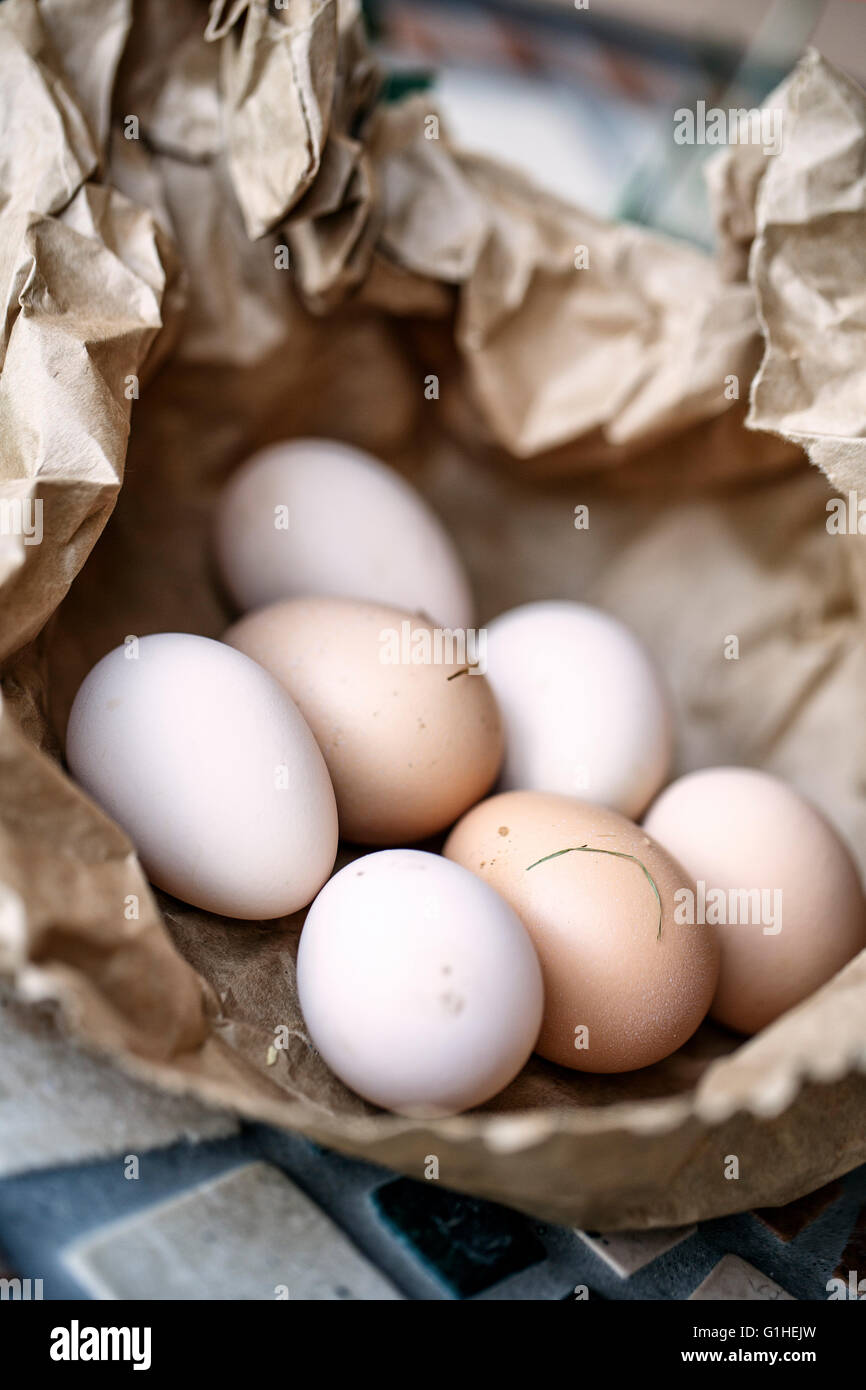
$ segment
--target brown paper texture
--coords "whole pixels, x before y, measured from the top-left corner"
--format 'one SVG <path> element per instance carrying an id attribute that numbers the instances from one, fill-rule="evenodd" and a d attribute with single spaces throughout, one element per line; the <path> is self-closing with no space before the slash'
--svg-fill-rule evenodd
<path id="1" fill-rule="evenodd" d="M 638 228 L 608 225 L 539 193 L 515 173 L 426 137 L 428 102 L 376 105 L 376 76 L 353 5 L 294 6 L 166 0 L 8 0 L 0 9 L 0 263 L 5 305 L 0 393 L 0 500 L 42 502 L 42 544 L 0 535 L 0 971 L 19 1003 L 53 1011 L 58 1028 L 132 1077 L 420 1176 L 427 1154 L 438 1155 L 442 1182 L 557 1220 L 605 1228 L 668 1225 L 793 1198 L 866 1158 L 866 956 L 764 1033 L 744 1045 L 709 1023 L 672 1059 L 621 1078 L 577 1075 L 536 1060 L 483 1111 L 431 1124 L 382 1115 L 346 1090 L 311 1048 L 298 1008 L 292 970 L 302 916 L 260 926 L 214 918 L 149 889 L 127 838 L 67 779 L 60 760 L 68 705 L 89 666 L 128 635 L 175 629 L 219 636 L 230 615 L 214 577 L 207 540 L 213 503 L 227 472 L 257 446 L 297 433 L 339 435 L 385 456 L 423 489 L 448 523 L 472 572 L 482 622 L 513 603 L 551 595 L 596 601 L 631 622 L 668 672 L 678 709 L 678 770 L 721 761 L 757 763 L 793 780 L 835 820 L 866 868 L 866 759 L 860 703 L 864 658 L 858 540 L 827 534 L 827 479 L 805 463 L 804 447 L 839 487 L 855 477 L 862 446 L 862 149 L 866 128 L 862 93 L 813 55 L 784 88 L 791 113 L 782 152 L 766 167 L 719 166 L 714 175 L 724 254 L 717 260 Z M 800 390 L 787 381 L 784 348 L 797 343 Z M 720 658 L 727 633 L 740 635 L 740 661 Z M 576 504 L 591 507 L 590 530 L 574 531 Z M 425 401 L 424 378 L 440 375 L 440 401 Z M 740 1156 L 739 1182 L 723 1177 L 729 1153 Z M 741 381 L 740 403 L 724 394 L 729 375 Z"/>
<path id="2" fill-rule="evenodd" d="M 765 345 L 762 360 L 752 386 L 748 428 L 774 432 L 802 447 L 840 491 L 861 487 L 866 456 L 866 399 L 863 388 L 866 365 L 866 328 L 863 285 L 866 278 L 866 189 L 862 172 L 866 151 L 866 93 L 813 50 L 765 104 L 781 111 L 785 157 L 767 157 L 756 147 L 736 146 L 717 159 L 710 177 L 727 266 L 742 269 L 746 257 Z"/>

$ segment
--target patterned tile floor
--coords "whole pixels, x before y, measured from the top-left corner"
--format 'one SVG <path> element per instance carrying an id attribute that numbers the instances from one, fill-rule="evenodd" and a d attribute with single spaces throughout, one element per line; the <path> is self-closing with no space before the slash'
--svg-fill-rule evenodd
<path id="1" fill-rule="evenodd" d="M 457 1195 L 433 1181 L 414 1181 L 322 1149 L 298 1136 L 249 1125 L 149 1091 L 63 1043 L 38 1017 L 5 1007 L 0 999 L 0 1047 L 5 1063 L 0 1087 L 0 1278 L 40 1280 L 44 1299 L 380 1299 L 609 1300 L 823 1299 L 866 1295 L 866 1166 L 785 1208 L 759 1211 L 674 1230 L 628 1234 L 570 1230 L 531 1220 L 505 1208 Z"/>
<path id="2" fill-rule="evenodd" d="M 378 1299 L 689 1299 L 828 1299 L 828 1282 L 835 1276 L 850 1290 L 866 1267 L 866 1166 L 825 1190 L 820 1198 L 772 1212 L 727 1218 L 676 1231 L 604 1235 L 543 1225 L 507 1210 L 329 1153 L 300 1138 L 264 1128 L 250 1128 L 231 1138 L 176 1144 L 137 1156 L 137 1178 L 123 1157 L 20 1174 L 0 1181 L 0 1264 L 21 1278 L 42 1279 L 43 1298 Z"/>

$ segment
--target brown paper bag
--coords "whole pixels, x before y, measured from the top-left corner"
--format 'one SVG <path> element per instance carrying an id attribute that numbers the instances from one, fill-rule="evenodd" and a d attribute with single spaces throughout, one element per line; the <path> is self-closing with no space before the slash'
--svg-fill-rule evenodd
<path id="1" fill-rule="evenodd" d="M 0 971 L 18 999 L 50 1008 L 70 1037 L 165 1091 L 190 1094 L 418 1176 L 435 1153 L 442 1182 L 554 1219 L 611 1228 L 671 1224 L 793 1198 L 866 1158 L 866 955 L 760 1036 L 743 1045 L 709 1023 L 677 1055 L 641 1073 L 616 1077 L 573 1074 L 534 1058 L 509 1089 L 480 1111 L 434 1123 L 379 1114 L 337 1082 L 310 1045 L 298 1007 L 292 968 L 302 916 L 260 926 L 211 917 L 148 888 L 127 838 L 66 778 L 61 761 L 66 713 L 88 667 L 127 635 L 174 629 L 218 636 L 230 616 L 212 572 L 207 535 L 214 498 L 229 470 L 261 444 L 299 433 L 341 436 L 379 453 L 408 474 L 446 518 L 470 567 L 483 620 L 518 601 L 554 595 L 595 601 L 626 618 L 654 649 L 674 688 L 680 725 L 679 770 L 720 761 L 754 762 L 787 776 L 825 808 L 866 864 L 866 766 L 859 695 L 863 680 L 862 563 L 856 538 L 827 533 L 828 481 L 804 461 L 805 448 L 838 487 L 856 487 L 862 446 L 864 143 L 864 94 L 812 54 L 782 89 L 787 139 L 775 162 L 755 169 L 745 148 L 728 152 L 713 175 L 725 254 L 718 261 L 635 227 L 609 225 L 539 193 L 511 171 L 453 149 L 424 98 L 383 107 L 354 2 L 270 7 L 262 0 L 204 5 L 185 0 L 7 0 L 0 8 L 0 271 L 5 297 L 0 384 L 0 501 L 23 524 L 0 533 L 0 766 Z M 726 634 L 739 634 L 741 660 L 721 659 Z M 576 504 L 591 506 L 590 530 L 574 531 Z M 439 401 L 424 398 L 429 373 L 440 379 Z M 739 1181 L 724 1177 L 730 1154 L 739 1156 Z M 589 268 L 575 269 L 576 247 L 588 248 Z"/>

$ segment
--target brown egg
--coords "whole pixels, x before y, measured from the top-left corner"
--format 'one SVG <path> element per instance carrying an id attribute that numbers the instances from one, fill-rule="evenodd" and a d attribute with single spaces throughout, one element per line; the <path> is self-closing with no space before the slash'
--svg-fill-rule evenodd
<path id="1" fill-rule="evenodd" d="M 260 663 L 284 685 L 305 717 L 325 758 L 336 795 L 341 835 L 363 844 L 386 846 L 411 843 L 443 830 L 488 791 L 497 776 L 503 754 L 503 731 L 498 708 L 488 683 L 461 651 L 460 640 L 422 618 L 388 607 L 337 598 L 283 600 L 246 616 L 229 629 L 223 640 Z"/>
<path id="2" fill-rule="evenodd" d="M 489 798 L 469 811 L 452 830 L 443 854 L 483 877 L 512 905 L 528 930 L 541 961 L 545 990 L 544 1020 L 536 1051 L 553 1062 L 584 1072 L 619 1072 L 647 1066 L 671 1054 L 691 1036 L 707 1013 L 719 974 L 719 950 L 714 928 L 676 923 L 674 894 L 691 883 L 681 867 L 637 826 L 613 811 L 559 795 L 515 790 Z"/>

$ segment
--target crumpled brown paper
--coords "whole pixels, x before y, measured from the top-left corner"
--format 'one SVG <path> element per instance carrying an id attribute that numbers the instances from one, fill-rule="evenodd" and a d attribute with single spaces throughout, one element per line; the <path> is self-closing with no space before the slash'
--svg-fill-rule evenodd
<path id="1" fill-rule="evenodd" d="M 746 255 L 766 347 L 752 386 L 748 428 L 776 433 L 803 448 L 839 490 L 855 490 L 863 484 L 866 461 L 866 242 L 866 92 L 812 50 L 766 103 L 781 112 L 784 158 L 765 157 L 757 147 L 735 146 L 718 158 L 712 177 L 717 213 L 729 254 L 736 243 Z"/>
<path id="2" fill-rule="evenodd" d="M 473 574 L 481 620 L 518 601 L 551 595 L 586 598 L 626 617 L 651 645 L 670 677 L 679 714 L 679 768 L 735 760 L 771 767 L 811 794 L 847 835 L 866 867 L 866 751 L 860 731 L 864 652 L 856 539 L 827 534 L 823 475 L 807 468 L 779 386 L 779 351 L 798 325 L 817 209 L 832 203 L 840 237 L 821 242 L 833 275 L 812 289 L 827 361 L 852 366 L 830 380 L 804 376 L 809 427 L 843 419 L 857 450 L 855 310 L 842 293 L 856 267 L 862 96 L 818 58 L 807 58 L 788 86 L 799 113 L 773 166 L 720 177 L 724 264 L 637 228 L 610 226 L 538 193 L 516 174 L 426 137 L 427 99 L 383 108 L 353 3 L 270 8 L 261 0 L 203 5 L 196 0 L 7 0 L 0 8 L 0 271 L 4 293 L 0 498 L 43 500 L 44 540 L 0 535 L 0 603 L 4 701 L 0 718 L 0 970 L 20 999 L 55 1006 L 59 1026 L 133 1075 L 420 1176 L 427 1154 L 437 1154 L 442 1182 L 555 1219 L 608 1228 L 668 1224 L 791 1199 L 866 1158 L 866 957 L 854 962 L 818 994 L 746 1045 L 708 1023 L 674 1058 L 621 1078 L 577 1075 L 536 1060 L 483 1111 L 429 1124 L 382 1115 L 343 1088 L 310 1046 L 297 1005 L 292 966 L 302 917 L 257 926 L 212 917 L 149 890 L 126 837 L 68 781 L 59 762 L 68 704 L 90 664 L 129 634 L 171 629 L 219 635 L 229 615 L 211 568 L 207 537 L 213 500 L 226 473 L 256 446 L 295 433 L 341 435 L 386 456 L 427 492 L 450 526 Z M 742 428 L 744 397 L 758 365 L 751 424 Z M 590 529 L 574 531 L 576 504 L 590 506 Z M 721 655 L 729 633 L 740 638 L 739 661 Z M 728 1154 L 740 1157 L 739 1181 L 724 1177 Z M 439 375 L 440 400 L 425 399 L 429 373 Z M 739 403 L 724 393 L 731 374 L 743 386 Z M 807 112 L 819 110 L 819 159 Z M 574 269 L 578 245 L 589 249 L 589 268 Z M 802 218 L 783 221 L 799 192 Z"/>

